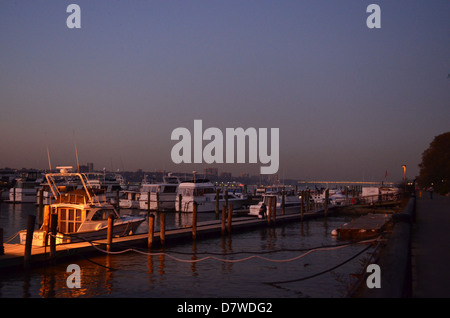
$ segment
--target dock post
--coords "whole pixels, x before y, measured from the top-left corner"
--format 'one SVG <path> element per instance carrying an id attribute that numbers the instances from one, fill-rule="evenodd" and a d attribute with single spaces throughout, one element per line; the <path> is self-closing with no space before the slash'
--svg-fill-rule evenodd
<path id="1" fill-rule="evenodd" d="M 3 228 L 0 228 L 0 255 L 4 255 L 3 235 Z"/>
<path id="2" fill-rule="evenodd" d="M 147 205 L 148 205 L 147 209 L 147 213 L 149 214 L 151 210 L 150 207 L 150 192 L 148 192 Z"/>
<path id="3" fill-rule="evenodd" d="M 306 197 L 306 209 L 309 213 L 311 207 L 310 202 L 310 191 L 309 189 L 305 191 Z"/>
<path id="4" fill-rule="evenodd" d="M 118 189 L 116 191 L 116 196 L 117 212 L 121 211 L 120 210 L 120 193 Z"/>
<path id="5" fill-rule="evenodd" d="M 31 258 L 32 244 L 35 222 L 36 217 L 33 215 L 28 215 L 26 241 L 24 255 L 24 268 L 27 269 L 29 268 Z"/>
<path id="6" fill-rule="evenodd" d="M 282 215 L 285 215 L 285 189 L 283 186 L 282 195 L 282 203 L 281 201 L 282 209 Z"/>
<path id="7" fill-rule="evenodd" d="M 324 212 L 326 218 L 328 211 L 328 206 L 329 194 L 329 190 L 327 189 L 325 193 L 325 201 Z"/>
<path id="8" fill-rule="evenodd" d="M 43 191 L 44 191 L 42 187 L 39 192 L 39 200 L 38 217 L 38 225 L 41 226 L 43 221 Z"/>
<path id="9" fill-rule="evenodd" d="M 349 195 L 348 190 L 348 186 L 346 186 L 345 191 L 345 204 L 346 206 L 350 205 L 347 203 L 349 202 L 348 199 Z"/>
<path id="10" fill-rule="evenodd" d="M 273 207 L 272 213 L 273 221 L 274 223 L 276 220 L 276 211 L 277 197 L 275 196 L 272 201 Z"/>
<path id="11" fill-rule="evenodd" d="M 216 201 L 216 205 L 215 210 L 217 216 L 219 213 L 219 197 L 220 189 L 218 188 L 216 188 L 216 195 L 215 199 Z"/>
<path id="12" fill-rule="evenodd" d="M 178 211 L 181 212 L 182 212 L 182 194 L 179 194 L 178 197 Z"/>
<path id="13" fill-rule="evenodd" d="M 114 222 L 114 218 L 112 214 L 111 213 L 108 217 L 108 221 L 107 238 L 107 251 L 109 252 L 111 249 L 113 233 Z"/>
<path id="14" fill-rule="evenodd" d="M 165 241 L 165 213 L 161 213 L 160 216 L 160 239 L 161 245 L 164 245 Z"/>
<path id="15" fill-rule="evenodd" d="M 221 234 L 223 235 L 225 234 L 226 222 L 226 218 L 227 206 L 225 205 L 223 205 L 222 210 L 222 219 L 221 230 Z"/>
<path id="16" fill-rule="evenodd" d="M 150 249 L 153 243 L 154 231 L 154 215 L 152 214 L 148 216 L 148 249 Z"/>
<path id="17" fill-rule="evenodd" d="M 57 224 L 58 216 L 56 213 L 52 213 L 50 217 L 50 230 L 51 234 L 50 239 L 50 258 L 52 259 L 55 257 L 56 253 L 56 244 Z"/>
<path id="18" fill-rule="evenodd" d="M 160 203 L 159 196 L 159 192 L 156 192 L 156 210 L 159 211 L 160 209 Z"/>
<path id="19" fill-rule="evenodd" d="M 303 218 L 304 206 L 304 191 L 301 191 L 301 212 L 300 210 L 301 218 L 301 222 L 303 222 Z"/>
<path id="20" fill-rule="evenodd" d="M 268 225 L 271 225 L 272 211 L 272 197 L 268 196 L 270 197 L 266 197 L 268 198 L 267 211 L 267 219 Z"/>
<path id="21" fill-rule="evenodd" d="M 192 225 L 192 239 L 194 240 L 196 239 L 197 225 L 197 205 L 198 205 L 195 201 L 193 204 Z"/>
<path id="22" fill-rule="evenodd" d="M 228 206 L 228 221 L 227 219 L 228 223 L 227 225 L 228 229 L 228 233 L 231 234 L 232 217 L 233 206 L 234 205 L 230 204 Z"/>

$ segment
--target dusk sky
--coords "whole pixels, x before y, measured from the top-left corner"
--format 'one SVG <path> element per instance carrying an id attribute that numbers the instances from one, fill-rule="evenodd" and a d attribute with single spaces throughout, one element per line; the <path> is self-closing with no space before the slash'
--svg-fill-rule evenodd
<path id="1" fill-rule="evenodd" d="M 216 166 L 221 172 L 258 174 L 262 164 L 173 164 L 170 151 L 177 142 L 170 139 L 173 129 L 184 127 L 193 132 L 194 119 L 203 120 L 203 128 L 218 127 L 224 132 L 226 128 L 280 128 L 279 177 L 313 180 L 382 181 L 388 171 L 388 181 L 402 181 L 405 163 L 409 179 L 417 175 L 422 153 L 435 136 L 450 130 L 450 0 L 369 1 L 355 0 L 211 0 L 207 1 L 95 0 L 1 0 L 0 6 L 0 168 L 48 168 L 47 145 L 50 152 L 52 165 L 76 165 L 74 139 L 77 145 L 80 164 L 94 163 L 95 168 L 185 172 Z M 73 2 L 81 7 L 81 29 L 68 29 L 66 7 Z M 366 24 L 368 4 L 377 3 L 381 9 L 381 29 L 369 29 Z"/>

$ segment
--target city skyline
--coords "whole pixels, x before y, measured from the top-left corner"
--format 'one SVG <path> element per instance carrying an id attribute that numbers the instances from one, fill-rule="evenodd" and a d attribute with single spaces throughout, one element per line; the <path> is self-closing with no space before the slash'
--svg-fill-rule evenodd
<path id="1" fill-rule="evenodd" d="M 381 29 L 369 29 L 366 23 L 370 1 L 193 1 L 77 1 L 81 11 L 81 29 L 69 29 L 66 24 L 68 1 L 0 2 L 0 62 L 0 167 L 47 169 L 49 152 L 52 165 L 76 165 L 76 154 L 81 165 L 90 162 L 110 170 L 161 170 L 177 172 L 201 171 L 211 167 L 237 175 L 244 173 L 258 175 L 261 164 L 174 164 L 171 158 L 171 149 L 177 142 L 170 139 L 172 131 L 181 126 L 193 131 L 194 120 L 202 120 L 204 127 L 231 128 L 279 128 L 279 176 L 286 179 L 318 180 L 379 181 L 384 179 L 387 171 L 389 182 L 403 179 L 403 165 L 407 166 L 407 177 L 411 179 L 418 175 L 422 152 L 426 150 L 434 137 L 449 130 L 450 102 L 450 40 L 450 3 L 446 1 L 374 1 L 381 9 Z"/>

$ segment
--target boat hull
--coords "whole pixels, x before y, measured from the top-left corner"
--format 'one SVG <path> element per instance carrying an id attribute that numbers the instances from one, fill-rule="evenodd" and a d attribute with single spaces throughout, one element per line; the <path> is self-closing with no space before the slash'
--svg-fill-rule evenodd
<path id="1" fill-rule="evenodd" d="M 108 228 L 104 226 L 103 228 L 89 231 L 85 231 L 70 233 L 57 233 L 56 238 L 56 244 L 73 243 L 87 241 L 101 240 L 107 238 L 107 234 Z M 146 218 L 135 218 L 132 220 L 118 223 L 114 222 L 113 233 L 113 237 L 120 237 L 129 235 L 131 233 L 135 233 L 137 228 Z M 45 246 L 45 232 L 41 230 L 33 231 L 33 235 L 32 246 Z M 26 230 L 19 232 L 20 240 L 20 244 L 25 244 L 27 235 Z M 50 245 L 49 240 L 49 236 L 47 236 L 47 245 Z"/>

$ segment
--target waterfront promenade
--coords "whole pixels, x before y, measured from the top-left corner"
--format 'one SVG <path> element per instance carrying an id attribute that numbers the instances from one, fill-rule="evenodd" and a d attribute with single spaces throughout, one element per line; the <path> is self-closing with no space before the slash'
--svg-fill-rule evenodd
<path id="1" fill-rule="evenodd" d="M 412 237 L 412 296 L 416 298 L 446 298 L 450 297 L 450 197 L 445 197 L 434 194 L 431 199 L 428 192 L 423 192 L 421 196 L 417 194 L 416 209 L 416 221 L 413 226 Z"/>

